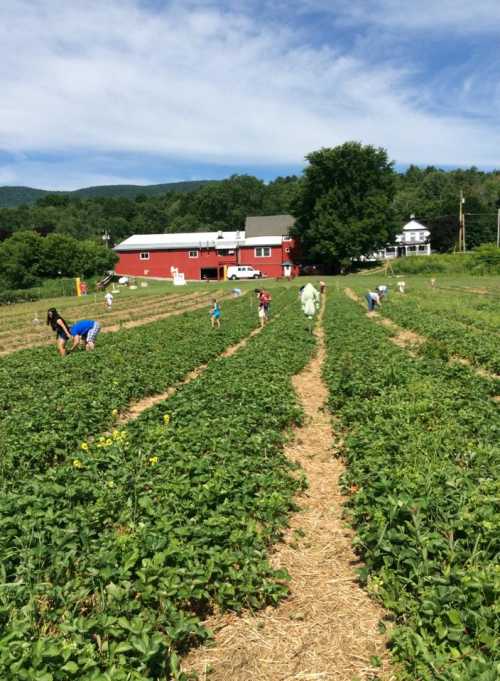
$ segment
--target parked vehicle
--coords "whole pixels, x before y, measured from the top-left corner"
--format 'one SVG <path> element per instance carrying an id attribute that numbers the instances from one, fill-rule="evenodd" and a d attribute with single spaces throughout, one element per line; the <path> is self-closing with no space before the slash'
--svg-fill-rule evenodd
<path id="1" fill-rule="evenodd" d="M 257 270 L 251 266 L 229 266 L 227 270 L 227 275 L 228 279 L 232 280 L 243 279 L 255 279 L 263 277 L 261 271 Z"/>

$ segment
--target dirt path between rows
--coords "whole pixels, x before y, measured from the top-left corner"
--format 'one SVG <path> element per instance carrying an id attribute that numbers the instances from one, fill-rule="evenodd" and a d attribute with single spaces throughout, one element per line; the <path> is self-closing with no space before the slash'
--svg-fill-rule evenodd
<path id="1" fill-rule="evenodd" d="M 171 397 L 183 386 L 197 378 L 207 369 L 209 363 L 205 363 L 191 371 L 178 383 L 161 393 L 147 397 L 130 405 L 128 409 L 120 414 L 116 422 L 117 426 L 123 426 L 128 422 L 137 418 L 142 412 Z M 230 346 L 217 357 L 229 357 L 245 346 L 250 339 L 262 331 L 264 328 L 259 326 L 251 331 L 249 334 L 240 341 Z M 281 313 L 277 313 L 269 323 L 271 323 L 280 316 Z M 218 332 L 214 329 L 214 333 Z"/>
<path id="2" fill-rule="evenodd" d="M 376 628 L 384 612 L 357 583 L 356 570 L 361 564 L 352 549 L 353 532 L 344 525 L 342 510 L 345 499 L 340 492 L 339 479 L 345 467 L 332 453 L 333 432 L 330 417 L 324 408 L 327 397 L 327 390 L 322 380 L 321 370 L 325 353 L 322 327 L 316 330 L 318 341 L 318 353 L 305 369 L 293 379 L 294 387 L 305 412 L 305 425 L 296 429 L 293 441 L 286 449 L 287 456 L 300 464 L 308 479 L 309 489 L 296 499 L 302 510 L 292 517 L 283 542 L 278 545 L 271 559 L 274 567 L 287 569 L 291 577 L 289 597 L 276 608 L 270 607 L 259 613 L 213 615 L 205 624 L 215 632 L 215 646 L 196 649 L 183 660 L 183 670 L 197 672 L 201 681 L 349 681 L 373 678 L 381 669 L 373 666 L 371 656 L 378 656 L 387 669 L 386 641 Z"/>
<path id="3" fill-rule="evenodd" d="M 389 318 L 383 317 L 377 312 L 367 312 L 367 316 L 376 323 L 390 329 L 393 334 L 390 338 L 391 342 L 406 350 L 412 357 L 417 357 L 416 348 L 428 341 L 427 337 L 421 335 L 413 331 L 401 327 Z M 458 356 L 452 356 L 449 361 L 451 363 L 457 363 L 468 367 L 479 376 L 486 379 L 500 380 L 500 375 L 481 367 L 475 366 L 469 359 Z M 364 305 L 362 300 L 351 288 L 345 288 L 344 292 L 347 297 L 361 305 Z M 498 401 L 494 396 L 494 401 Z"/>

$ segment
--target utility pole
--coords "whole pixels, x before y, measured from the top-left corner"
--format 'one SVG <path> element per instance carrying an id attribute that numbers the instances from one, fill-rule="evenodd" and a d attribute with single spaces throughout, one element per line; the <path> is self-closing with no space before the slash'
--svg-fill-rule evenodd
<path id="1" fill-rule="evenodd" d="M 460 190 L 459 216 L 459 228 L 458 247 L 458 251 L 465 251 L 465 216 L 463 208 L 465 201 L 463 190 Z"/>

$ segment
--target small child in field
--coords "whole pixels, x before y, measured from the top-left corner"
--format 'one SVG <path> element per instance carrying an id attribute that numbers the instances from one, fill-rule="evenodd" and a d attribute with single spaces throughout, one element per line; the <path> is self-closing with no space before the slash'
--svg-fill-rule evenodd
<path id="1" fill-rule="evenodd" d="M 212 299 L 212 305 L 210 311 L 210 316 L 212 328 L 220 328 L 220 324 L 221 312 L 220 306 L 216 300 L 217 299 Z"/>
<path id="2" fill-rule="evenodd" d="M 261 305 L 259 305 L 258 312 L 259 321 L 261 328 L 265 325 L 267 318 L 267 316 L 265 308 Z"/>
<path id="3" fill-rule="evenodd" d="M 107 292 L 104 297 L 105 299 L 106 309 L 109 311 L 111 311 L 113 302 L 113 295 L 109 292 Z"/>

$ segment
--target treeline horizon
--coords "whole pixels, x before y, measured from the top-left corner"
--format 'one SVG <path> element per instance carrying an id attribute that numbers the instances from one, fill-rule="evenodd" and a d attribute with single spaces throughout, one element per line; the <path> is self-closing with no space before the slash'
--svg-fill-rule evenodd
<path id="1" fill-rule="evenodd" d="M 134 234 L 243 229 L 246 216 L 294 213 L 303 182 L 303 176 L 279 177 L 268 183 L 250 175 L 235 175 L 225 180 L 210 182 L 190 191 L 171 191 L 151 196 L 139 193 L 135 198 L 119 197 L 98 197 L 84 198 L 63 193 L 47 194 L 31 205 L 24 205 L 12 208 L 0 208 L 0 241 L 4 240 L 19 230 L 33 230 L 44 236 L 53 233 L 64 234 L 79 239 L 94 239 L 102 243 L 102 235 L 108 234 L 113 245 Z M 431 166 L 424 168 L 410 166 L 404 173 L 394 172 L 396 189 L 393 201 L 395 218 L 401 226 L 413 216 L 431 229 L 432 248 L 440 253 L 454 249 L 458 227 L 459 194 L 462 189 L 465 196 L 467 246 L 471 248 L 496 239 L 496 214 L 500 204 L 500 171 L 481 171 L 474 167 L 464 170 L 444 170 Z"/>

